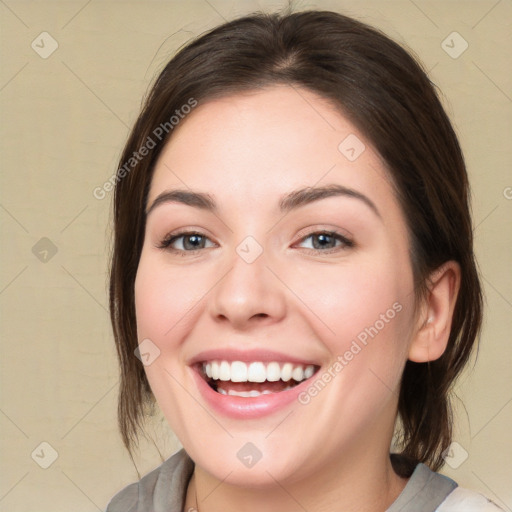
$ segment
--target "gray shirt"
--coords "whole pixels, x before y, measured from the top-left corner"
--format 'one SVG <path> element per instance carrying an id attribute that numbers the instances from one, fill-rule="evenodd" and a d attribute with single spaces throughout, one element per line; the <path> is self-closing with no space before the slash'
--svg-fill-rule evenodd
<path id="1" fill-rule="evenodd" d="M 155 469 L 146 475 L 138 482 L 130 484 L 113 497 L 107 507 L 106 512 L 184 512 L 184 506 L 188 484 L 194 469 L 194 463 L 185 450 L 181 449 Z M 456 494 L 457 483 L 447 477 L 431 471 L 426 465 L 420 463 L 416 467 L 404 490 L 386 512 L 429 512 L 442 511 L 465 512 L 470 510 L 487 511 L 499 510 L 484 498 L 470 491 L 469 501 L 460 502 Z M 468 499 L 465 493 L 462 499 Z M 468 506 L 474 507 L 469 510 Z"/>

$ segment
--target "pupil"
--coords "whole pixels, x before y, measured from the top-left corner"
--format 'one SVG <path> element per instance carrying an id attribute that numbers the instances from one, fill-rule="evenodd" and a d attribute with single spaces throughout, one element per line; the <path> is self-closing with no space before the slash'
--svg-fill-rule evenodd
<path id="1" fill-rule="evenodd" d="M 202 238 L 201 235 L 190 235 L 184 238 L 184 247 L 186 248 L 190 248 L 194 249 L 198 247 L 197 241 L 200 245 L 201 240 L 200 239 Z M 190 240 L 195 240 L 196 242 L 197 243 L 192 242 L 192 244 L 189 243 Z"/>
<path id="2" fill-rule="evenodd" d="M 320 248 L 325 247 L 327 246 L 325 245 L 329 244 L 329 239 L 331 239 L 331 244 L 333 240 L 331 236 L 326 234 L 321 234 L 316 236 L 316 238 L 325 242 L 327 241 L 327 244 L 324 243 L 319 244 L 319 246 Z M 314 243 L 313 246 L 318 245 Z M 318 248 L 319 247 L 316 247 L 314 248 Z"/>

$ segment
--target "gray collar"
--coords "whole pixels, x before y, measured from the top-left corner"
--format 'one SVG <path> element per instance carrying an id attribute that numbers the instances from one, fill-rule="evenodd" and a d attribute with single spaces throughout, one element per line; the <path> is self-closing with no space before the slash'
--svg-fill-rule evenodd
<path id="1" fill-rule="evenodd" d="M 457 486 L 457 483 L 447 477 L 431 471 L 426 465 L 420 463 L 416 467 L 408 482 L 402 492 L 386 512 L 434 512 L 438 507 Z"/>

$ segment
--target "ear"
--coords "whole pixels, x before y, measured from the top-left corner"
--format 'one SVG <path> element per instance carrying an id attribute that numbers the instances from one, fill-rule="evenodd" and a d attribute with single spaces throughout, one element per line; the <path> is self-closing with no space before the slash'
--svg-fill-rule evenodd
<path id="1" fill-rule="evenodd" d="M 454 261 L 448 261 L 435 270 L 429 277 L 428 291 L 419 315 L 417 328 L 409 349 L 409 360 L 416 362 L 425 362 L 435 360 L 442 356 L 446 349 L 450 334 L 454 309 L 460 286 L 460 265 Z"/>

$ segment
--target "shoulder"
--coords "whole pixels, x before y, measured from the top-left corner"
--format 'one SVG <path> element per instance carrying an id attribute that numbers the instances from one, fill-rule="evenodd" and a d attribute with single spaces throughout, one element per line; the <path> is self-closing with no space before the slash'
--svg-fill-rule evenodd
<path id="1" fill-rule="evenodd" d="M 433 471 L 424 464 L 418 463 L 401 494 L 386 512 L 499 512 L 501 509 L 482 495 L 464 488 L 459 487 L 455 481 L 439 473 Z"/>
<path id="2" fill-rule="evenodd" d="M 176 453 L 138 481 L 125 487 L 114 496 L 107 505 L 106 512 L 139 512 L 152 511 L 156 509 L 178 509 L 182 506 L 188 483 L 194 468 L 194 463 L 182 448 Z"/>
<path id="3" fill-rule="evenodd" d="M 124 488 L 113 497 L 107 505 L 106 512 L 119 512 L 123 511 L 128 512 L 135 512 L 138 502 L 138 483 L 134 483 L 129 485 Z"/>
<path id="4" fill-rule="evenodd" d="M 453 490 L 441 504 L 435 512 L 498 512 L 503 510 L 494 503 L 481 494 L 465 488 L 458 487 Z"/>

